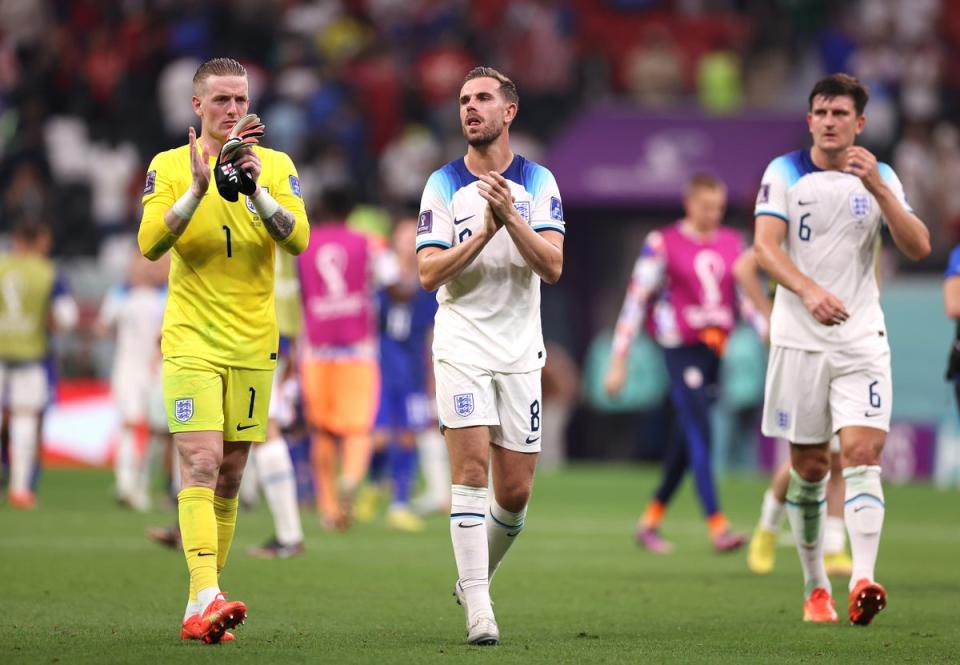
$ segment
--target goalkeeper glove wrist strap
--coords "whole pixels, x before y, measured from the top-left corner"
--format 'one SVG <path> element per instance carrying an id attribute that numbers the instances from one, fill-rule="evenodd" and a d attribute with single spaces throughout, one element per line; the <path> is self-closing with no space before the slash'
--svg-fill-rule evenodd
<path id="1" fill-rule="evenodd" d="M 259 193 L 253 200 L 254 207 L 262 219 L 268 219 L 274 215 L 281 206 L 265 189 L 261 188 Z"/>
<path id="2" fill-rule="evenodd" d="M 202 200 L 192 194 L 192 191 L 188 189 L 173 205 L 171 208 L 175 215 L 184 221 L 189 221 Z"/>

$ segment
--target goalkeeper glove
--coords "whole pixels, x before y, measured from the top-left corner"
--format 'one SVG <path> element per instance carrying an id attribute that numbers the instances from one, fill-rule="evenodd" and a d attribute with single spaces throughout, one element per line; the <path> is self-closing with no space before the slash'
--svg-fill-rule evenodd
<path id="1" fill-rule="evenodd" d="M 258 144 L 258 139 L 264 135 L 265 127 L 256 114 L 247 114 L 238 120 L 220 151 L 215 169 L 215 179 L 217 188 L 221 196 L 225 199 L 232 202 L 237 201 L 240 192 L 250 197 L 256 190 L 256 184 L 249 174 L 235 166 L 234 161 L 241 153 L 243 149 Z"/>

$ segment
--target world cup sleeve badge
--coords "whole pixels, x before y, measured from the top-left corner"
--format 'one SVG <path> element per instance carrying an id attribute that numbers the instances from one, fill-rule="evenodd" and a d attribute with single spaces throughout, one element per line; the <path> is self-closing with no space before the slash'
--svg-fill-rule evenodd
<path id="1" fill-rule="evenodd" d="M 153 194 L 155 190 L 157 172 L 156 170 L 152 170 L 147 173 L 144 189 L 143 192 L 144 197 L 146 195 Z"/>
<path id="2" fill-rule="evenodd" d="M 420 213 L 416 231 L 416 235 L 430 234 L 432 231 L 432 223 L 433 221 L 432 210 L 425 210 Z"/>
<path id="3" fill-rule="evenodd" d="M 562 203 L 559 197 L 551 196 L 550 203 L 550 218 L 556 221 L 563 221 L 563 214 Z"/>

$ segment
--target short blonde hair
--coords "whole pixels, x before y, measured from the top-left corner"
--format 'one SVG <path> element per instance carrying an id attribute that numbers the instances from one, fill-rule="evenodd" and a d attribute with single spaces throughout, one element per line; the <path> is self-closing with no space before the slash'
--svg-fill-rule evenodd
<path id="1" fill-rule="evenodd" d="M 685 194 L 688 196 L 692 195 L 695 191 L 702 189 L 719 189 L 725 191 L 726 187 L 725 183 L 717 177 L 709 173 L 697 173 L 691 177 L 686 186 L 686 190 Z"/>
<path id="2" fill-rule="evenodd" d="M 211 76 L 238 76 L 247 77 L 247 70 L 238 61 L 231 58 L 213 58 L 200 65 L 193 78 L 194 93 L 198 95 L 204 81 Z"/>

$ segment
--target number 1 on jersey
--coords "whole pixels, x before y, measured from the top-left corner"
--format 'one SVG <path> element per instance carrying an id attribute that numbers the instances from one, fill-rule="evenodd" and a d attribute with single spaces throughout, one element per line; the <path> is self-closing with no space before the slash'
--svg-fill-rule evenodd
<path id="1" fill-rule="evenodd" d="M 226 254 L 228 258 L 232 257 L 231 231 L 229 227 L 223 224 L 222 228 L 225 232 L 226 236 Z"/>

